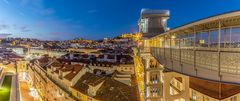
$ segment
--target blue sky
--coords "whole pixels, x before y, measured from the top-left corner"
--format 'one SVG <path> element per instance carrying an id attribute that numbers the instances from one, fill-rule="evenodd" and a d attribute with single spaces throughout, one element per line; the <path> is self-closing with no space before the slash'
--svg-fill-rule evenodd
<path id="1" fill-rule="evenodd" d="M 82 37 L 88 39 L 100 39 L 106 37 L 112 37 L 122 34 L 120 33 L 134 32 L 138 32 L 137 22 L 142 8 L 159 9 L 166 9 L 170 10 L 170 18 L 168 22 L 168 27 L 173 28 L 182 25 L 186 23 L 210 16 L 230 11 L 236 10 L 240 10 L 240 0 L 0 0 L 0 33 L 8 33 L 12 34 L 11 37 L 22 37 L 37 38 L 47 40 L 60 40 L 71 39 L 77 37 Z"/>

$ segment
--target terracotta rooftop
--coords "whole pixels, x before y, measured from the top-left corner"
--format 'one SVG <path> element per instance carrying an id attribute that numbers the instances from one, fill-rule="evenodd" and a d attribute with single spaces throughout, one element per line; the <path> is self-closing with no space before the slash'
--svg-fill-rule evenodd
<path id="1" fill-rule="evenodd" d="M 58 71 L 67 72 L 71 72 L 69 73 L 68 74 L 64 76 L 64 78 L 70 81 L 74 78 L 83 67 L 83 65 L 77 64 L 71 64 L 61 63 L 57 60 L 55 61 L 51 64 L 52 68 L 56 68 L 54 72 L 58 74 L 60 72 Z"/>
<path id="2" fill-rule="evenodd" d="M 132 95 L 136 92 L 135 91 L 134 87 L 129 86 L 125 84 L 111 78 L 107 78 L 103 84 L 99 89 L 97 92 L 97 93 L 95 97 L 96 98 L 100 100 L 107 101 L 137 101 L 137 97 Z"/>
<path id="3" fill-rule="evenodd" d="M 104 57 L 104 55 L 99 55 L 97 58 L 95 55 L 83 54 L 75 54 L 73 55 L 78 55 L 78 56 L 72 59 L 70 59 L 69 55 L 71 54 L 68 54 L 64 55 L 60 58 L 57 59 L 58 61 L 67 63 L 68 62 L 78 62 L 88 64 L 94 63 L 92 64 L 100 63 L 107 64 L 107 62 L 108 61 L 98 61 L 95 59 L 103 59 Z M 133 64 L 133 58 L 129 55 L 111 55 L 107 54 L 107 58 L 110 59 L 114 59 L 116 56 L 116 62 L 109 62 L 108 64 L 114 64 L 112 65 L 123 64 Z"/>
<path id="4" fill-rule="evenodd" d="M 77 72 L 81 72 L 79 71 L 84 67 L 82 65 L 76 64 L 75 65 L 71 65 L 72 68 L 70 73 L 63 77 L 70 81 L 79 73 Z"/>
<path id="5" fill-rule="evenodd" d="M 180 77 L 175 77 L 175 79 L 182 83 L 182 78 Z"/>
<path id="6" fill-rule="evenodd" d="M 221 100 L 232 96 L 236 94 L 240 93 L 240 86 L 238 85 L 231 84 L 227 84 L 216 82 L 211 81 L 207 80 L 200 79 L 198 78 L 190 77 L 190 88 L 194 89 L 195 90 L 211 97 L 216 99 Z"/>
<path id="7" fill-rule="evenodd" d="M 39 58 L 41 59 L 37 59 L 38 61 L 40 66 L 45 69 L 47 68 L 46 65 L 48 65 L 49 62 L 52 61 L 52 58 L 45 56 L 43 57 Z"/>
<path id="8" fill-rule="evenodd" d="M 98 76 L 94 74 L 88 72 L 82 76 L 79 81 L 79 82 L 89 85 L 94 86 L 100 83 L 105 80 L 105 77 Z"/>
<path id="9" fill-rule="evenodd" d="M 51 65 L 51 66 L 56 67 L 61 67 L 63 64 L 58 61 L 54 61 Z"/>
<path id="10" fill-rule="evenodd" d="M 104 82 L 103 83 L 99 89 L 97 90 L 96 94 L 93 98 L 104 101 L 135 101 L 138 99 L 134 96 L 131 95 L 134 94 L 135 90 L 134 87 L 132 87 L 120 82 L 109 77 L 101 77 L 91 73 L 88 73 L 88 72 L 84 75 L 83 75 L 73 88 L 84 94 L 88 95 L 88 91 L 89 85 L 96 85 L 102 82 Z"/>

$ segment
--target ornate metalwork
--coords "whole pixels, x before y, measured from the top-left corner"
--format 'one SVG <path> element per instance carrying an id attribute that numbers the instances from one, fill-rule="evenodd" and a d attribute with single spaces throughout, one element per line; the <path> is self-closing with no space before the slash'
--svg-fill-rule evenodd
<path id="1" fill-rule="evenodd" d="M 240 57 L 240 53 L 234 52 L 220 52 L 220 57 L 219 54 L 217 51 L 210 51 L 206 50 L 196 51 L 196 56 L 194 56 L 194 50 L 192 49 L 182 49 L 158 48 L 151 48 L 152 51 L 151 52 L 152 54 L 157 60 L 162 62 L 162 60 L 171 61 L 179 61 L 179 62 L 191 65 L 194 67 L 194 58 L 196 58 L 196 64 L 195 62 L 196 68 L 209 69 L 207 70 L 217 71 L 219 70 L 218 68 L 220 67 L 220 72 L 224 73 L 235 74 L 240 74 L 240 61 L 239 63 Z M 180 53 L 181 51 L 181 55 L 180 57 Z M 171 69 L 170 66 L 169 69 Z M 164 51 L 165 49 L 165 53 Z M 220 65 L 219 63 L 220 61 Z"/>
<path id="2" fill-rule="evenodd" d="M 222 52 L 220 56 L 220 62 L 221 60 L 220 65 L 221 68 L 220 69 L 221 72 L 226 73 L 236 74 L 240 74 L 240 61 L 239 63 L 240 57 L 240 53 L 234 53 Z"/>

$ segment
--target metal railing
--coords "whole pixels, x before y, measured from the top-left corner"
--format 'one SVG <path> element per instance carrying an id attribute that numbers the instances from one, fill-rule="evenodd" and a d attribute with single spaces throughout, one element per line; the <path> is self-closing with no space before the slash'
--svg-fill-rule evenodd
<path id="1" fill-rule="evenodd" d="M 140 48 L 139 52 L 144 53 L 150 53 L 150 47 L 140 47 Z"/>
<path id="2" fill-rule="evenodd" d="M 221 81 L 225 81 L 221 79 L 224 74 L 232 75 L 230 76 L 235 77 L 236 77 L 240 75 L 240 61 L 239 63 L 240 57 L 240 51 L 232 50 L 225 51 L 211 50 L 198 49 L 188 48 L 190 49 L 182 48 L 162 48 L 152 47 L 151 49 L 151 53 L 158 61 L 160 63 L 166 68 L 175 71 L 185 74 L 191 75 L 194 76 L 198 76 L 197 71 L 200 69 L 208 71 L 210 71 L 209 74 L 212 71 L 216 72 L 216 76 L 216 77 L 220 77 L 219 78 L 213 80 Z M 191 69 L 196 73 L 189 73 L 185 72 L 186 68 L 190 70 Z M 201 78 L 211 79 L 213 78 L 205 77 Z M 233 80 L 234 83 L 240 83 L 239 81 L 234 82 Z M 215 75 L 215 74 L 211 74 L 214 75 Z"/>

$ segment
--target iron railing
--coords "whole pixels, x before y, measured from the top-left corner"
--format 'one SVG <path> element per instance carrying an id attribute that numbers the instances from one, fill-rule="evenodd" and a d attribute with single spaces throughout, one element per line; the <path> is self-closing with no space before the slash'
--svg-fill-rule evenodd
<path id="1" fill-rule="evenodd" d="M 228 51 L 208 50 L 198 49 L 188 48 L 190 49 L 182 48 L 162 48 L 152 47 L 151 49 L 151 53 L 158 61 L 160 63 L 166 68 L 175 71 L 185 74 L 191 75 L 194 76 L 198 76 L 197 72 L 198 70 L 199 69 L 207 71 L 211 73 L 211 71 L 216 72 L 216 77 L 220 77 L 213 80 L 221 81 L 225 81 L 221 78 L 224 74 L 228 74 L 232 76 L 231 78 L 238 77 L 240 74 L 240 61 L 239 63 L 240 57 L 240 51 L 235 51 L 237 50 L 232 51 L 228 50 Z M 183 70 L 184 68 L 191 69 L 196 72 L 194 73 L 189 73 Z M 211 79 L 213 78 L 203 77 L 202 78 Z M 240 83 L 239 81 L 234 82 L 233 80 L 234 83 Z M 215 75 L 215 74 L 211 74 L 213 75 Z"/>

